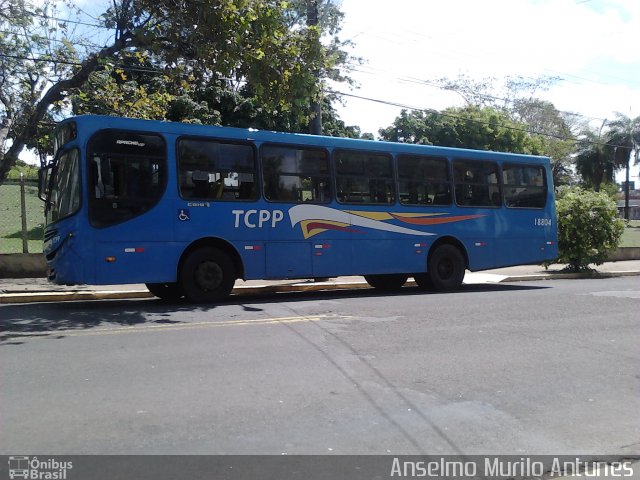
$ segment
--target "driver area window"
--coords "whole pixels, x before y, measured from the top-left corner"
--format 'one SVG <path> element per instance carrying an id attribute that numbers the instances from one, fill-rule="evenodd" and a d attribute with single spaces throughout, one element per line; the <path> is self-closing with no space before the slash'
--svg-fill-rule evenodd
<path id="1" fill-rule="evenodd" d="M 90 140 L 88 150 L 89 200 L 89 212 L 91 224 L 97 227 L 103 227 L 118 224 L 145 213 L 158 203 L 164 192 L 166 185 L 166 147 L 162 136 L 114 131 L 104 131 L 98 133 Z"/>

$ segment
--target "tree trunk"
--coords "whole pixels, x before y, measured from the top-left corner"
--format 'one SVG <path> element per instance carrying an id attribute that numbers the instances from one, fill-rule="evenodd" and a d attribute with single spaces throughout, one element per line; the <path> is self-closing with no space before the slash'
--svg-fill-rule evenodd
<path id="1" fill-rule="evenodd" d="M 630 188 L 629 184 L 630 180 L 630 154 L 629 154 L 626 161 L 625 184 L 624 195 L 625 195 L 624 218 L 625 220 L 629 220 L 629 202 Z"/>
<path id="2" fill-rule="evenodd" d="M 322 117 L 320 79 L 320 73 L 317 69 L 313 72 L 316 79 L 316 85 L 318 89 L 318 98 L 311 103 L 311 116 L 309 126 L 309 133 L 315 135 L 322 135 Z M 318 26 L 318 0 L 307 0 L 307 26 Z M 321 40 L 317 39 L 317 43 Z"/>

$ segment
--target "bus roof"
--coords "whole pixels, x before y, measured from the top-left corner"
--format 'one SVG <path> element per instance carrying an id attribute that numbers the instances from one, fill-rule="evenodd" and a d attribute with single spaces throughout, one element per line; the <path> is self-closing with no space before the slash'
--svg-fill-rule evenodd
<path id="1" fill-rule="evenodd" d="M 87 134 L 103 129 L 123 129 L 183 136 L 214 136 L 234 140 L 254 141 L 260 143 L 283 143 L 304 146 L 317 146 L 327 148 L 348 148 L 352 149 L 382 151 L 396 154 L 400 153 L 474 159 L 481 160 L 485 159 L 534 163 L 550 163 L 550 158 L 543 156 L 449 147 L 369 140 L 324 136 L 296 133 L 287 133 L 264 130 L 193 124 L 153 120 L 146 120 L 112 116 L 90 115 L 82 115 L 65 119 L 60 124 L 75 121 L 79 130 Z"/>

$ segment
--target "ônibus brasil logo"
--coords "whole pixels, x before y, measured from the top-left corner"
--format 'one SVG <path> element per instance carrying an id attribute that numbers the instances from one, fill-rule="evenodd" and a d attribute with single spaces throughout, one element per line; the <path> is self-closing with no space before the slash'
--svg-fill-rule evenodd
<path id="1" fill-rule="evenodd" d="M 52 458 L 41 460 L 37 457 L 21 456 L 10 456 L 8 461 L 9 467 L 9 476 L 11 480 L 20 478 L 24 479 L 43 480 L 67 480 L 67 471 L 73 468 L 72 462 L 68 461 L 59 461 Z"/>

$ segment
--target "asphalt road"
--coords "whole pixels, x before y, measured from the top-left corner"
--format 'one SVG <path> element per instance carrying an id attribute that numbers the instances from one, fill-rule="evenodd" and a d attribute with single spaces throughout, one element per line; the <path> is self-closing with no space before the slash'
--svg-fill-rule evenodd
<path id="1" fill-rule="evenodd" d="M 562 280 L 546 282 L 467 286 L 454 294 L 424 294 L 411 287 L 396 295 L 381 294 L 371 290 L 304 294 L 289 293 L 262 297 L 236 297 L 222 305 L 204 308 L 146 300 L 80 302 L 0 306 L 0 453 L 97 454 L 552 454 L 632 455 L 640 452 L 640 285 L 636 277 L 599 280 Z"/>

